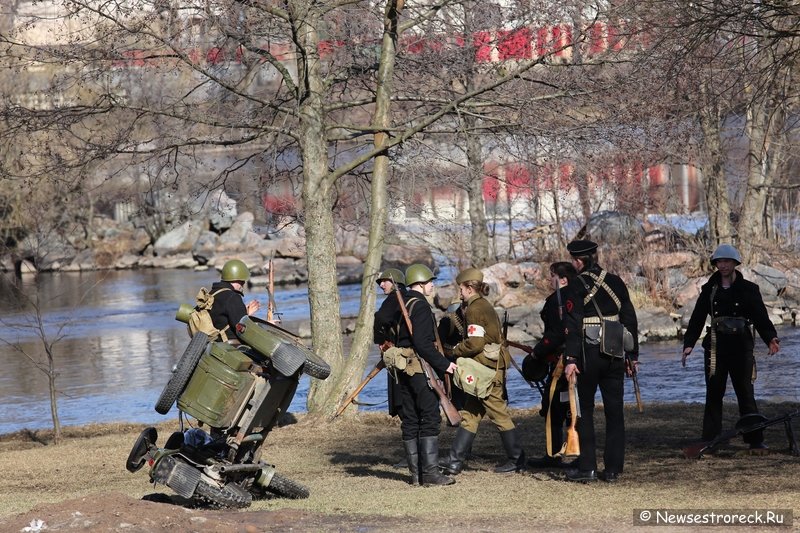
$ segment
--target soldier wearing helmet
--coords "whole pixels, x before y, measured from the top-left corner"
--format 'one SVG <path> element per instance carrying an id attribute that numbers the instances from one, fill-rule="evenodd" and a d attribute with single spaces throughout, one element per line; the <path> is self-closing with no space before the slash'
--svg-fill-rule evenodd
<path id="1" fill-rule="evenodd" d="M 505 389 L 506 370 L 510 356 L 505 348 L 500 320 L 493 306 L 483 297 L 488 294 L 488 286 L 483 283 L 483 273 L 477 268 L 467 268 L 459 273 L 456 279 L 463 305 L 466 328 L 461 341 L 452 348 L 453 358 L 470 358 L 496 372 L 487 396 L 483 398 L 467 395 L 461 412 L 462 420 L 453 441 L 448 458 L 442 464 L 443 473 L 455 475 L 462 471 L 466 457 L 474 441 L 481 419 L 486 415 L 498 429 L 507 457 L 506 463 L 496 467 L 494 471 L 498 473 L 517 472 L 525 470 L 525 454 L 519 440 L 515 425 L 510 415 Z"/>
<path id="2" fill-rule="evenodd" d="M 221 273 L 221 280 L 212 284 L 211 291 L 214 296 L 214 302 L 209 312 L 215 328 L 222 331 L 227 327 L 227 331 L 235 331 L 236 324 L 246 315 L 251 315 L 257 312 L 260 307 L 259 301 L 254 300 L 245 305 L 243 292 L 244 286 L 250 277 L 250 271 L 244 262 L 238 259 L 231 259 L 224 264 Z"/>
<path id="3" fill-rule="evenodd" d="M 397 297 L 393 294 L 396 289 L 405 295 L 405 274 L 397 268 L 387 268 L 378 274 L 376 282 L 386 296 L 374 316 L 373 337 L 374 343 L 378 345 L 382 352 L 396 344 L 397 326 L 402 319 Z M 392 416 L 397 416 L 402 406 L 402 400 L 399 387 L 395 386 L 395 378 L 387 371 L 388 413 Z"/>
<path id="4" fill-rule="evenodd" d="M 434 275 L 426 265 L 415 264 L 408 267 L 405 273 L 405 279 L 408 289 L 402 297 L 411 325 L 411 332 L 402 316 L 397 319 L 395 346 L 406 355 L 408 363 L 404 370 L 395 372 L 402 399 L 400 413 L 402 437 L 412 484 L 433 485 L 452 485 L 455 480 L 440 473 L 438 463 L 438 439 L 441 423 L 438 398 L 429 386 L 419 361 L 419 357 L 428 362 L 431 368 L 439 374 L 452 373 L 456 366 L 445 358 L 435 346 L 434 315 L 426 297 L 432 296 Z"/>
<path id="5" fill-rule="evenodd" d="M 706 400 L 702 431 L 702 440 L 711 441 L 721 433 L 722 425 L 723 398 L 729 374 L 737 397 L 740 416 L 758 413 L 754 396 L 755 362 L 754 356 L 755 330 L 767 346 L 769 355 L 777 353 L 780 348 L 776 330 L 769 318 L 758 285 L 745 279 L 736 268 L 742 261 L 741 255 L 735 247 L 729 244 L 720 244 L 709 259 L 717 270 L 702 287 L 684 335 L 682 361 L 683 366 L 700 336 L 709 316 L 711 323 L 703 340 L 706 383 Z M 754 450 L 765 449 L 762 430 L 743 434 L 743 439 Z"/>

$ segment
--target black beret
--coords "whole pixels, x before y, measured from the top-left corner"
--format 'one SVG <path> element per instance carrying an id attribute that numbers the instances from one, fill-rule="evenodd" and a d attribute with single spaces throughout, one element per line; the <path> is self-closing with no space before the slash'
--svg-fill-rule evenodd
<path id="1" fill-rule="evenodd" d="M 598 247 L 597 243 L 589 240 L 574 240 L 567 245 L 567 249 L 570 255 L 577 257 L 591 255 L 595 253 Z"/>

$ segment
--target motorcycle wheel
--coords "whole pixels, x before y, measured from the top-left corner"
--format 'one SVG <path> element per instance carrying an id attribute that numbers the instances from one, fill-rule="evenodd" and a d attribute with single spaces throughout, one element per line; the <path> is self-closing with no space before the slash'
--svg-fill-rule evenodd
<path id="1" fill-rule="evenodd" d="M 303 368 L 303 372 L 313 378 L 324 380 L 330 375 L 331 370 L 329 365 L 321 358 L 312 352 L 306 355 L 306 359 Z"/>
<path id="2" fill-rule="evenodd" d="M 308 488 L 278 473 L 275 473 L 266 489 L 268 491 L 279 496 L 294 499 L 302 499 L 306 498 L 311 494 Z"/>
<path id="3" fill-rule="evenodd" d="M 142 431 L 133 446 L 126 462 L 126 468 L 129 472 L 134 473 L 143 467 L 146 461 L 145 457 L 150 447 L 156 445 L 158 435 L 156 429 L 151 426 Z"/>
<path id="4" fill-rule="evenodd" d="M 195 490 L 195 499 L 204 505 L 215 508 L 245 508 L 250 506 L 252 502 L 252 496 L 247 490 L 233 483 L 228 483 L 221 487 L 207 482 L 201 479 Z"/>
<path id="5" fill-rule="evenodd" d="M 208 335 L 202 332 L 198 332 L 192 338 L 180 359 L 170 379 L 165 386 L 155 406 L 156 412 L 163 415 L 167 414 L 186 386 L 202 355 L 209 340 Z"/>

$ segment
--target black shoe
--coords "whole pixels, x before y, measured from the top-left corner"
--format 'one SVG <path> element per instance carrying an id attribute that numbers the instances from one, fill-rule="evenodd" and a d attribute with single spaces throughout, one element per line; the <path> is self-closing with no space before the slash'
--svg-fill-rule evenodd
<path id="1" fill-rule="evenodd" d="M 602 478 L 605 482 L 610 483 L 614 483 L 618 481 L 620 474 L 616 472 L 609 472 L 607 471 L 603 473 Z"/>
<path id="2" fill-rule="evenodd" d="M 751 443 L 749 446 L 749 453 L 752 455 L 764 455 L 769 454 L 769 448 L 763 441 L 758 443 Z"/>
<path id="3" fill-rule="evenodd" d="M 546 456 L 535 458 L 529 459 L 527 462 L 527 466 L 531 468 L 560 468 L 563 464 L 558 458 L 545 455 Z"/>
<path id="4" fill-rule="evenodd" d="M 581 482 L 585 483 L 588 482 L 597 481 L 597 475 L 595 470 L 590 470 L 568 469 L 566 472 L 566 477 L 567 481 L 577 482 Z"/>

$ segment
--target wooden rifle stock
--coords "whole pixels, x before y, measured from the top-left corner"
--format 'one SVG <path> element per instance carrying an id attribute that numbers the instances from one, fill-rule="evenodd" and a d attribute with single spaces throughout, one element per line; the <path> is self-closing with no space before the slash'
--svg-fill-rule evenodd
<path id="1" fill-rule="evenodd" d="M 563 456 L 567 458 L 573 458 L 580 455 L 580 451 L 579 436 L 576 427 L 577 419 L 580 415 L 577 393 L 575 384 L 577 376 L 573 373 L 568 381 L 569 385 L 569 398 L 571 421 L 567 433 L 567 439 L 564 448 Z"/>
<path id="2" fill-rule="evenodd" d="M 442 409 L 447 420 L 449 426 L 455 427 L 460 425 L 462 418 L 460 414 L 451 401 L 447 394 L 441 381 L 428 362 L 422 357 L 417 355 L 427 380 L 428 384 L 438 397 Z M 401 312 L 411 336 L 413 336 L 413 330 L 409 315 L 402 296 L 399 290 L 395 290 Z M 438 349 L 442 349 L 440 344 Z"/>
<path id="3" fill-rule="evenodd" d="M 385 366 L 383 359 L 381 358 L 375 366 L 348 398 L 346 398 L 342 405 L 337 411 L 331 419 L 332 420 L 342 414 L 346 408 L 350 405 L 371 379 L 375 377 Z"/>

